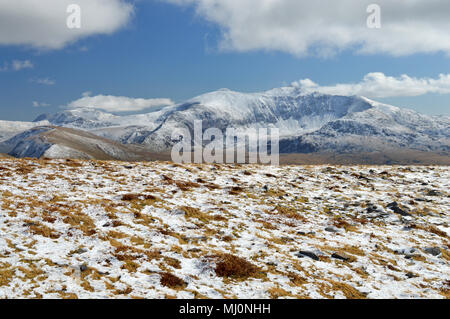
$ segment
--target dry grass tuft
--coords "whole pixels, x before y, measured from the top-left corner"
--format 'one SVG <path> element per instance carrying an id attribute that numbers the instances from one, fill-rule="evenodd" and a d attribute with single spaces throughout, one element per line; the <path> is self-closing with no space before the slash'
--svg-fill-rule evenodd
<path id="1" fill-rule="evenodd" d="M 180 207 L 180 208 L 183 212 L 184 210 L 185 216 L 187 219 L 194 218 L 199 220 L 203 222 L 207 222 L 213 219 L 214 218 L 207 214 L 202 212 L 197 208 L 195 208 L 187 206 Z"/>
<path id="2" fill-rule="evenodd" d="M 278 205 L 275 209 L 279 212 L 278 213 L 288 218 L 290 218 L 302 221 L 306 221 L 304 217 L 300 215 L 296 209 L 291 207 L 279 206 Z"/>
<path id="3" fill-rule="evenodd" d="M 259 268 L 242 258 L 229 254 L 225 254 L 220 256 L 220 260 L 216 265 L 215 271 L 218 276 L 223 277 L 227 277 L 237 279 L 246 279 L 250 277 L 256 277 L 259 271 Z"/>
<path id="4" fill-rule="evenodd" d="M 50 228 L 45 225 L 35 222 L 29 222 L 29 229 L 32 234 L 37 235 L 41 235 L 41 236 L 53 239 L 57 239 L 61 236 L 56 231 Z"/>
<path id="5" fill-rule="evenodd" d="M 238 186 L 233 186 L 235 187 L 232 187 L 229 193 L 232 195 L 240 195 L 244 190 L 243 188 Z"/>
<path id="6" fill-rule="evenodd" d="M 170 273 L 166 272 L 161 274 L 160 282 L 162 286 L 168 287 L 174 289 L 181 289 L 187 286 L 187 285 L 183 280 L 176 276 Z"/>
<path id="7" fill-rule="evenodd" d="M 8 285 L 13 278 L 15 274 L 15 271 L 11 269 L 7 268 L 3 268 L 3 265 L 0 264 L 0 287 Z"/>

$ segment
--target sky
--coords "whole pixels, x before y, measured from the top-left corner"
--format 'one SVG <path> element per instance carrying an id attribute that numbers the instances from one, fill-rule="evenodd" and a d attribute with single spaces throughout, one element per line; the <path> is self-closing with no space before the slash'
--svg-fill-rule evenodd
<path id="1" fill-rule="evenodd" d="M 417 0 L 408 2 L 397 0 L 378 0 L 376 8 L 370 7 L 373 1 L 355 0 L 322 0 L 313 2 L 297 0 L 16 0 L 0 0 L 0 120 L 32 120 L 42 113 L 54 113 L 68 108 L 91 107 L 119 114 L 146 112 L 165 105 L 171 105 L 207 92 L 223 88 L 244 92 L 257 92 L 283 86 L 298 86 L 306 91 L 348 95 L 363 95 L 375 100 L 433 115 L 450 115 L 450 2 L 446 0 Z"/>

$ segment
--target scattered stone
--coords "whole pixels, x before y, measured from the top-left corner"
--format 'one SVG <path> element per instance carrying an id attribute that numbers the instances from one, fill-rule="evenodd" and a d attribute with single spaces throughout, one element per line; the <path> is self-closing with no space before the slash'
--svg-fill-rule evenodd
<path id="1" fill-rule="evenodd" d="M 389 204 L 388 203 L 387 208 L 390 208 L 393 212 L 402 216 L 413 216 L 407 212 L 399 207 L 397 202 L 393 202 Z"/>
<path id="2" fill-rule="evenodd" d="M 309 251 L 300 251 L 297 255 L 297 257 L 303 258 L 304 257 L 308 257 L 316 261 L 319 261 L 319 257 L 314 253 Z"/>
<path id="3" fill-rule="evenodd" d="M 344 261 L 354 261 L 354 256 L 353 258 L 350 256 L 344 253 L 340 252 L 336 252 L 331 255 L 332 259 L 333 258 Z"/>
<path id="4" fill-rule="evenodd" d="M 434 190 L 430 190 L 425 194 L 428 196 L 442 196 L 443 194 L 441 192 Z"/>
<path id="5" fill-rule="evenodd" d="M 338 233 L 339 231 L 339 229 L 333 226 L 328 226 L 330 227 L 326 227 L 325 230 L 325 231 L 334 233 Z"/>
<path id="6" fill-rule="evenodd" d="M 416 278 L 419 276 L 411 272 L 408 272 L 406 275 L 406 277 L 410 278 L 408 279 Z"/>
<path id="7" fill-rule="evenodd" d="M 88 252 L 88 250 L 84 248 L 81 248 L 77 250 L 73 253 L 76 254 L 83 254 L 87 252 Z"/>
<path id="8" fill-rule="evenodd" d="M 368 204 L 366 212 L 370 214 L 371 213 L 377 212 L 381 212 L 383 211 L 379 210 L 377 206 L 372 204 Z"/>
<path id="9" fill-rule="evenodd" d="M 394 252 L 394 253 L 402 255 L 413 255 L 417 250 L 414 248 L 403 248 L 401 249 L 397 249 L 393 250 Z"/>
<path id="10" fill-rule="evenodd" d="M 441 254 L 441 251 L 439 247 L 426 247 L 428 248 L 424 248 L 424 250 L 425 252 L 434 256 L 437 256 Z"/>
<path id="11" fill-rule="evenodd" d="M 87 270 L 88 269 L 87 265 L 84 264 L 79 267 L 79 268 L 81 272 L 83 272 Z"/>

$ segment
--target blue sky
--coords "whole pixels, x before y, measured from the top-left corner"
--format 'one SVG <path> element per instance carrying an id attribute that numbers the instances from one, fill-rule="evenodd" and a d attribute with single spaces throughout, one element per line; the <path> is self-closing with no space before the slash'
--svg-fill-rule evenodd
<path id="1" fill-rule="evenodd" d="M 223 49 L 224 24 L 213 22 L 206 12 L 203 16 L 197 7 L 188 5 L 181 6 L 159 1 L 134 1 L 134 13 L 125 24 L 110 34 L 96 34 L 78 39 L 60 48 L 38 48 L 33 45 L 0 43 L 0 68 L 4 65 L 6 70 L 0 71 L 0 118 L 6 120 L 32 120 L 39 114 L 56 112 L 71 102 L 81 98 L 84 92 L 89 92 L 91 96 L 107 95 L 149 99 L 166 98 L 179 102 L 206 92 L 223 88 L 247 92 L 261 91 L 276 87 L 285 86 L 302 79 L 309 79 L 323 86 L 330 86 L 340 83 L 359 83 L 368 73 L 379 72 L 391 77 L 399 77 L 403 74 L 420 79 L 427 78 L 436 79 L 441 74 L 450 74 L 450 58 L 447 51 L 437 49 L 432 52 L 414 52 L 398 56 L 384 52 L 366 54 L 357 52 L 350 46 L 340 48 L 337 53 L 327 56 L 312 54 L 299 54 L 291 50 L 266 47 L 246 48 L 239 44 Z M 374 99 L 399 106 L 406 107 L 428 114 L 450 114 L 450 94 L 426 93 L 418 96 L 379 97 Z M 12 61 L 29 61 L 33 67 L 12 68 Z"/>

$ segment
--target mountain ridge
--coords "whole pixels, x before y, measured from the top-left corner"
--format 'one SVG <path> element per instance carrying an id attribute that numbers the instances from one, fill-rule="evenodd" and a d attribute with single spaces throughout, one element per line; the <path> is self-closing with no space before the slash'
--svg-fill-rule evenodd
<path id="1" fill-rule="evenodd" d="M 139 145 L 151 152 L 168 152 L 177 141 L 172 139 L 172 134 L 176 129 L 187 128 L 192 134 L 194 121 L 201 120 L 203 124 L 203 130 L 213 127 L 224 131 L 231 126 L 242 132 L 251 128 L 278 128 L 280 132 L 280 153 L 304 153 L 308 154 L 333 152 L 337 154 L 365 152 L 382 152 L 393 149 L 412 150 L 423 152 L 450 153 L 450 117 L 424 115 L 414 111 L 377 102 L 361 96 L 342 96 L 317 93 L 306 93 L 296 87 L 284 87 L 258 93 L 242 93 L 224 89 L 197 96 L 184 102 L 149 113 L 119 116 L 91 108 L 66 110 L 54 114 L 38 116 L 34 122 L 19 125 L 18 130 L 25 128 L 29 130 L 44 125 L 56 126 L 82 130 L 103 138 L 127 145 Z M 13 145 L 19 138 L 11 138 L 5 142 Z M 9 122 L 10 134 L 14 125 Z M 0 138 L 3 130 L 0 122 Z"/>

